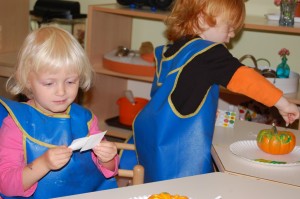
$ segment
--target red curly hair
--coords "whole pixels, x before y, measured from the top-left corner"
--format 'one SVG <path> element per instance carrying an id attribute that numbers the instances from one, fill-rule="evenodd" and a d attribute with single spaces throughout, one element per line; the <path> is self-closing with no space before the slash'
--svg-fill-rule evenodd
<path id="1" fill-rule="evenodd" d="M 165 34 L 169 41 L 174 41 L 184 36 L 188 35 L 193 37 L 199 35 L 204 29 L 199 24 L 199 15 L 203 16 L 204 19 L 207 24 L 212 27 L 216 25 L 216 17 L 221 15 L 223 19 L 228 25 L 233 27 L 237 33 L 242 27 L 244 23 L 245 15 L 246 14 L 244 0 L 176 0 L 173 6 L 173 8 L 169 16 L 166 18 L 165 23 L 167 27 Z"/>

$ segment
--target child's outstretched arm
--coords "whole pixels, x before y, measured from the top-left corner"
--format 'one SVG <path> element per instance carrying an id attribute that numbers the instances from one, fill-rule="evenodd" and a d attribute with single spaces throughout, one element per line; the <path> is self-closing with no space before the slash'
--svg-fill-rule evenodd
<path id="1" fill-rule="evenodd" d="M 279 113 L 280 113 L 287 124 L 293 123 L 295 120 L 299 118 L 299 110 L 295 104 L 291 103 L 285 98 L 283 96 L 283 92 L 277 88 L 263 76 L 255 71 L 251 68 L 245 66 L 241 66 L 235 73 L 231 79 L 227 87 L 231 91 L 243 94 L 269 107 L 274 106 L 278 109 Z"/>

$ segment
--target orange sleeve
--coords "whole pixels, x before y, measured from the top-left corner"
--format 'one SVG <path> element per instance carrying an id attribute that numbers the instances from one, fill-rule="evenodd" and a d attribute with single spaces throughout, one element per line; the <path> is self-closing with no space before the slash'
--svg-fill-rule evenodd
<path id="1" fill-rule="evenodd" d="M 283 93 L 282 91 L 277 88 L 270 82 L 264 77 L 253 69 L 245 66 L 242 66 L 235 72 L 228 85 L 227 84 L 227 89 L 234 92 L 238 93 L 243 94 L 269 107 L 274 106 L 278 100 L 282 97 Z"/>

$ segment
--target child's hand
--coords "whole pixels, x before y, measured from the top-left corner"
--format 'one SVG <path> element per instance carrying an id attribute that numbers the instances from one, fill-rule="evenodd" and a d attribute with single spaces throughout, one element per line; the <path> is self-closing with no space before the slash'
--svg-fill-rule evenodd
<path id="1" fill-rule="evenodd" d="M 116 145 L 112 142 L 106 141 L 107 140 L 102 140 L 97 146 L 93 148 L 93 151 L 96 155 L 99 161 L 103 163 L 106 163 L 110 161 L 115 157 L 117 153 L 117 149 Z"/>
<path id="2" fill-rule="evenodd" d="M 65 146 L 61 146 L 57 147 L 51 148 L 43 154 L 43 158 L 47 167 L 51 170 L 56 170 L 61 168 L 65 165 L 67 164 L 71 157 L 72 153 L 72 149 L 68 148 Z"/>
<path id="3" fill-rule="evenodd" d="M 286 98 L 282 97 L 281 97 L 277 103 L 275 105 L 277 108 L 279 112 L 285 121 L 287 125 L 292 123 L 296 120 L 299 119 L 299 115 L 300 115 L 298 107 L 294 104 L 289 102 Z"/>
<path id="4" fill-rule="evenodd" d="M 286 122 L 286 126 L 287 126 L 292 123 L 296 120 L 299 119 L 299 112 L 298 107 L 294 104 L 290 103 L 292 104 L 290 104 L 285 108 L 287 109 L 278 109 L 279 112 L 285 121 Z"/>

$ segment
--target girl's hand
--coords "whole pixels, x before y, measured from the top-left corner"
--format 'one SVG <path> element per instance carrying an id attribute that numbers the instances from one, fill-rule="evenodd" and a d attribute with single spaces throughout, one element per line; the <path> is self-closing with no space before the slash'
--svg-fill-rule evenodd
<path id="1" fill-rule="evenodd" d="M 60 147 L 55 147 L 48 150 L 42 155 L 26 166 L 23 170 L 23 174 L 22 178 L 23 182 L 23 186 L 24 190 L 26 190 L 33 186 L 33 185 L 46 175 L 49 171 L 54 170 L 60 169 L 61 168 L 68 163 L 72 154 L 72 149 L 68 148 L 65 146 L 58 146 Z"/>
<path id="2" fill-rule="evenodd" d="M 102 140 L 97 146 L 93 148 L 93 151 L 96 155 L 98 159 L 101 163 L 106 163 L 112 160 L 117 154 L 117 149 L 116 145 L 112 142 L 106 141 L 107 140 Z"/>
<path id="3" fill-rule="evenodd" d="M 51 148 L 43 154 L 43 158 L 46 165 L 49 169 L 50 170 L 57 170 L 61 168 L 67 164 L 70 159 L 72 155 L 72 149 L 68 148 L 65 146 L 61 146 L 57 147 Z"/>

